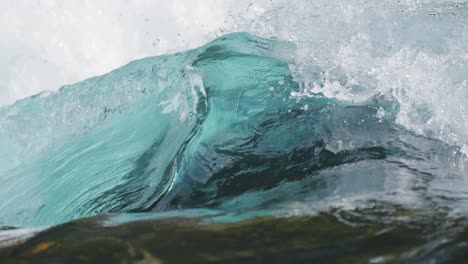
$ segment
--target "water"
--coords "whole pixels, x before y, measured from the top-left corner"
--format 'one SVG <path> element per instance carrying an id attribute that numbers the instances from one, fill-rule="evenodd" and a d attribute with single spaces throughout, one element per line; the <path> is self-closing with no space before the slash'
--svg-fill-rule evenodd
<path id="1" fill-rule="evenodd" d="M 234 223 L 258 217 L 321 217 L 324 212 L 343 212 L 384 224 L 402 223 L 406 226 L 417 225 L 421 215 L 431 215 L 424 228 L 437 230 L 437 241 L 450 241 L 464 228 L 468 211 L 468 187 L 466 175 L 468 139 L 468 46 L 468 5 L 462 2 L 376 1 L 342 1 L 326 2 L 300 1 L 226 2 L 227 11 L 218 38 L 198 48 L 178 53 L 140 59 L 106 74 L 63 87 L 55 92 L 43 92 L 0 108 L 0 226 L 45 227 L 91 216 L 110 214 L 107 225 L 165 217 L 207 217 L 214 223 Z M 428 253 L 446 242 L 432 246 L 425 244 Z M 351 220 L 337 216 L 344 222 L 353 225 Z M 224 34 L 232 31 L 248 31 L 244 33 Z"/>
<path id="2" fill-rule="evenodd" d="M 416 207 L 431 206 L 441 210 L 450 206 L 452 212 L 465 213 L 464 165 L 466 161 L 460 149 L 435 139 L 421 136 L 398 123 L 401 105 L 396 97 L 379 93 L 362 102 L 350 102 L 329 97 L 320 92 L 304 96 L 304 88 L 294 78 L 289 66 L 296 46 L 292 42 L 263 39 L 244 33 L 227 35 L 193 51 L 136 61 L 106 75 L 63 88 L 57 93 L 43 93 L 1 109 L 1 180 L 5 190 L 2 194 L 2 226 L 33 226 L 50 225 L 101 213 L 164 211 L 175 209 L 212 208 L 245 214 L 281 214 L 299 211 L 296 207 L 305 207 L 304 212 L 316 210 L 316 205 L 329 206 L 336 203 L 346 206 L 366 205 L 366 200 L 381 200 Z"/>

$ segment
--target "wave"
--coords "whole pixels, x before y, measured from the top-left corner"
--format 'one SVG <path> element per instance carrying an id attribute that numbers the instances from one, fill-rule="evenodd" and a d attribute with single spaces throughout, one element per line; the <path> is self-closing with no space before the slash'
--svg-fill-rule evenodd
<path id="1" fill-rule="evenodd" d="M 465 161 L 460 148 L 421 134 L 400 122 L 406 106 L 396 94 L 377 92 L 361 100 L 348 100 L 328 94 L 327 82 L 317 83 L 311 91 L 297 76 L 295 54 L 300 47 L 294 42 L 262 38 L 246 33 L 236 33 L 224 36 L 194 50 L 135 61 L 108 74 L 63 87 L 57 92 L 42 93 L 0 109 L 0 211 L 0 224 L 8 226 L 44 226 L 99 214 L 133 212 L 137 213 L 205 209 L 229 213 L 227 217 L 232 219 L 262 214 L 306 214 L 332 207 L 369 206 L 376 201 L 421 208 L 434 208 L 452 213 L 466 213 L 466 190 L 463 186 Z"/>

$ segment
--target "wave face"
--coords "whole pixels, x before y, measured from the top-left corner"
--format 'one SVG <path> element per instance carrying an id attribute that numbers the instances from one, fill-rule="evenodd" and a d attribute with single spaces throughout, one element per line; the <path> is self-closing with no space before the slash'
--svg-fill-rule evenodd
<path id="1" fill-rule="evenodd" d="M 372 206 L 375 202 L 391 203 L 413 208 L 434 208 L 458 214 L 468 212 L 464 167 L 467 163 L 460 148 L 418 133 L 400 124 L 400 115 L 405 106 L 398 97 L 390 93 L 376 93 L 365 100 L 351 101 L 330 96 L 323 90 L 308 91 L 294 73 L 296 45 L 291 42 L 260 38 L 246 33 L 237 33 L 224 36 L 197 49 L 178 54 L 147 58 L 133 62 L 108 74 L 61 88 L 57 93 L 43 93 L 0 109 L 0 226 L 36 226 L 56 224 L 78 218 L 105 213 L 174 211 L 204 213 L 193 209 L 207 209 L 226 214 L 227 219 L 265 214 L 298 214 L 311 213 L 332 207 Z"/>
<path id="2" fill-rule="evenodd" d="M 41 225 L 57 223 L 80 217 L 111 212 L 146 211 L 154 209 L 161 198 L 176 187 L 178 181 L 206 182 L 215 171 L 228 166 L 230 156 L 217 156 L 215 151 L 243 138 L 247 140 L 258 122 L 267 121 L 260 117 L 255 122 L 254 116 L 274 115 L 289 104 L 281 106 L 292 80 L 286 58 L 294 51 L 291 44 L 269 41 L 242 34 L 223 37 L 201 48 L 181 54 L 143 59 L 103 76 L 90 79 L 75 85 L 63 87 L 59 92 L 51 94 L 44 93 L 24 100 L 0 110 L 1 129 L 0 144 L 2 195 L 2 211 L 1 223 L 5 225 Z M 270 87 L 277 86 L 280 81 L 285 82 L 284 88 L 275 93 L 270 91 Z"/>

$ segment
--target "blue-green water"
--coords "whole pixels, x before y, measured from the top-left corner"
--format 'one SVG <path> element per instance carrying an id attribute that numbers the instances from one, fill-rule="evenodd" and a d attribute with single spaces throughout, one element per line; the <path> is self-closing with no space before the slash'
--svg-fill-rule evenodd
<path id="1" fill-rule="evenodd" d="M 260 38 L 246 33 L 236 33 L 221 37 L 197 49 L 177 54 L 147 58 L 133 62 L 108 74 L 61 88 L 59 92 L 40 94 L 0 109 L 0 226 L 37 226 L 52 225 L 84 217 L 109 213 L 141 213 L 131 216 L 139 218 L 161 214 L 198 216 L 215 213 L 223 220 L 229 221 L 259 215 L 291 215 L 312 214 L 330 208 L 372 207 L 376 203 L 388 203 L 419 210 L 433 210 L 462 215 L 466 212 L 466 192 L 462 186 L 466 161 L 459 148 L 429 137 L 421 136 L 395 122 L 400 111 L 400 102 L 391 95 L 378 93 L 366 100 L 356 103 L 329 97 L 319 91 L 305 94 L 303 84 L 290 70 L 294 62 L 291 57 L 296 48 L 294 43 Z M 326 85 L 318 83 L 316 89 Z"/>

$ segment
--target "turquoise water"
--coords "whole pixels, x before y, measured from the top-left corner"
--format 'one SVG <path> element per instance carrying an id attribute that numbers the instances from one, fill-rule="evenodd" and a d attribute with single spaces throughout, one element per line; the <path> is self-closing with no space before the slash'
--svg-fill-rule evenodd
<path id="1" fill-rule="evenodd" d="M 73 85 L 65 86 L 55 93 L 43 93 L 0 109 L 0 225 L 26 227 L 52 225 L 84 217 L 109 213 L 141 213 L 133 216 L 142 218 L 167 211 L 172 215 L 190 215 L 219 214 L 219 219 L 229 221 L 259 215 L 290 215 L 313 214 L 329 208 L 370 208 L 376 203 L 390 203 L 414 209 L 428 209 L 463 215 L 466 211 L 466 193 L 459 183 L 464 183 L 466 160 L 460 148 L 431 137 L 420 135 L 397 122 L 402 103 L 390 94 L 377 93 L 366 100 L 354 102 L 328 96 L 319 90 L 327 84 L 317 83 L 313 93 L 305 93 L 304 85 L 291 71 L 296 45 L 292 42 L 260 38 L 247 33 L 236 33 L 221 37 L 199 48 L 186 52 L 138 60 L 100 77 L 95 77 Z"/>

